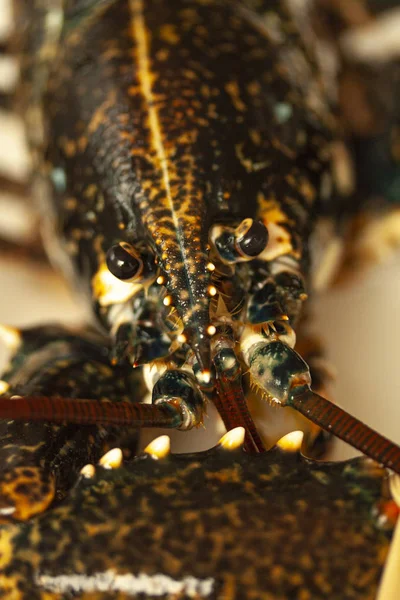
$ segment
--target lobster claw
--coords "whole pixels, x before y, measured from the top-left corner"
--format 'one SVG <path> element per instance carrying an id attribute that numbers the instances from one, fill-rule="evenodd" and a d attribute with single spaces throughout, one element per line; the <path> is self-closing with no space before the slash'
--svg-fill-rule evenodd
<path id="1" fill-rule="evenodd" d="M 152 322 L 138 322 L 134 323 L 127 322 L 121 324 L 115 336 L 115 342 L 111 352 L 111 362 L 114 364 L 121 364 L 126 360 L 135 367 L 151 362 L 168 354 L 170 346 L 170 340 L 166 333 L 153 325 Z"/>
<path id="2" fill-rule="evenodd" d="M 309 367 L 297 352 L 281 341 L 273 341 L 269 343 L 260 342 L 252 347 L 249 356 L 249 360 L 250 372 L 254 382 L 266 392 L 269 400 L 274 403 L 285 405 L 293 388 L 300 386 L 311 386 L 311 380 Z"/>
<path id="3" fill-rule="evenodd" d="M 203 420 L 204 404 L 204 400 L 194 377 L 190 374 L 184 371 L 178 370 L 167 370 L 158 380 L 153 387 L 152 398 L 152 402 L 156 405 L 160 404 L 164 405 L 168 404 L 179 410 L 183 417 L 182 422 L 179 428 L 185 430 L 190 429 L 201 424 Z"/>

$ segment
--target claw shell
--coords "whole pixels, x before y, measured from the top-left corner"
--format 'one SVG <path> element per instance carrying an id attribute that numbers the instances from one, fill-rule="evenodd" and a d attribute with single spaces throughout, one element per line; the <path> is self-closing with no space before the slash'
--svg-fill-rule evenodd
<path id="1" fill-rule="evenodd" d="M 9 524 L 0 528 L 0 547 L 7 550 L 1 558 L 0 596 L 6 600 L 33 597 L 43 600 L 51 595 L 62 597 L 82 594 L 104 600 L 113 597 L 179 597 L 215 600 L 222 598 L 249 598 L 249 580 L 253 598 L 348 598 L 363 600 L 375 598 L 390 539 L 392 525 L 386 531 L 379 526 L 375 508 L 384 498 L 385 471 L 366 469 L 366 459 L 359 458 L 341 463 L 325 463 L 304 458 L 301 454 L 276 448 L 253 457 L 243 452 L 222 452 L 219 446 L 206 452 L 188 455 L 170 455 L 168 460 L 144 460 L 142 455 L 118 469 L 96 469 L 96 477 L 87 485 L 81 480 L 61 503 L 50 508 L 43 514 L 22 524 Z M 150 444 L 153 457 L 164 456 L 170 442 L 165 435 Z M 243 434 L 236 430 L 236 442 Z"/>

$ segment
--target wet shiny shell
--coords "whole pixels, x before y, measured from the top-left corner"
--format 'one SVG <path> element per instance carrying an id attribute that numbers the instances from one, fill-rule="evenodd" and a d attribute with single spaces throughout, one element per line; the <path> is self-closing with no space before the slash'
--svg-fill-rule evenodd
<path id="1" fill-rule="evenodd" d="M 230 451 L 218 447 L 205 453 L 188 455 L 170 455 L 157 461 L 149 454 L 142 455 L 126 466 L 109 471 L 97 466 L 93 478 L 82 478 L 63 503 L 27 523 L 0 528 L 1 563 L 0 590 L 3 600 L 80 598 L 107 600 L 169 598 L 283 600 L 314 600 L 330 598 L 370 600 L 374 599 L 392 530 L 379 528 L 378 506 L 384 499 L 382 490 L 385 474 L 370 461 L 360 458 L 338 464 L 309 461 L 297 453 L 275 449 L 263 455 L 249 457 L 240 449 Z"/>

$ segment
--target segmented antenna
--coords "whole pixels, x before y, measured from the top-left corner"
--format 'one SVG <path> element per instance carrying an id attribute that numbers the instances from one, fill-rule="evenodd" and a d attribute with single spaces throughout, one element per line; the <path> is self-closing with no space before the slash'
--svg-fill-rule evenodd
<path id="1" fill-rule="evenodd" d="M 248 409 L 241 383 L 240 381 L 230 381 L 217 378 L 216 385 L 216 392 L 213 397 L 213 401 L 223 421 L 227 431 L 240 426 L 245 428 L 245 434 L 244 449 L 250 453 L 261 453 L 267 451 L 257 431 L 256 427 Z"/>
<path id="2" fill-rule="evenodd" d="M 375 431 L 336 405 L 310 390 L 300 393 L 293 392 L 286 405 L 292 407 L 313 422 L 336 436 L 384 466 L 391 469 L 400 475 L 400 447 Z"/>
<path id="3" fill-rule="evenodd" d="M 86 425 L 94 424 L 127 426 L 140 428 L 149 427 L 180 428 L 185 417 L 178 407 L 167 402 L 156 405 L 124 402 L 102 402 L 95 400 L 85 400 L 45 397 L 34 397 L 27 396 L 14 398 L 0 398 L 0 419 L 36 421 L 65 422 Z M 325 430 L 330 432 L 374 460 L 400 475 L 400 447 L 375 431 L 336 405 L 310 390 L 304 391 L 300 393 L 292 393 L 286 405 L 291 407 Z M 248 440 L 247 452 L 264 452 L 265 448 L 258 434 L 245 402 L 242 388 L 237 381 L 220 381 L 216 384 L 221 386 L 220 393 L 216 394 L 215 401 L 227 427 L 236 422 L 244 423 Z"/>
<path id="4" fill-rule="evenodd" d="M 183 423 L 183 416 L 179 408 L 166 402 L 158 405 L 124 402 L 101 402 L 97 400 L 58 398 L 42 396 L 34 397 L 25 396 L 13 398 L 0 398 L 0 419 L 36 421 L 46 421 L 59 423 L 64 422 L 86 425 L 96 424 L 101 425 L 113 425 L 137 427 L 137 428 L 148 427 L 178 428 Z"/>
<path id="5" fill-rule="evenodd" d="M 266 450 L 260 437 L 248 408 L 242 385 L 242 373 L 239 361 L 234 350 L 234 341 L 229 335 L 225 334 L 220 336 L 218 341 L 214 344 L 213 351 L 213 362 L 216 372 L 216 387 L 213 396 L 214 403 L 223 421 L 227 431 L 239 427 L 243 427 L 245 431 L 244 449 L 250 453 L 265 452 Z"/>

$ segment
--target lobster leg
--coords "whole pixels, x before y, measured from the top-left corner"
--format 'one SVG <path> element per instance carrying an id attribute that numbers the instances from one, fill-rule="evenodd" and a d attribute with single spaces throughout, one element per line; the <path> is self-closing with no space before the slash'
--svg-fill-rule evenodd
<path id="1" fill-rule="evenodd" d="M 0 423 L 0 519 L 24 520 L 35 514 L 42 512 L 49 504 L 64 497 L 76 480 L 77 474 L 84 464 L 97 461 L 104 452 L 118 441 L 126 456 L 135 454 L 138 437 L 132 430 L 121 443 L 121 430 L 116 427 L 105 428 L 97 424 L 82 428 L 64 421 L 58 425 L 43 420 L 43 413 L 40 424 L 29 419 L 23 423 L 14 418 L 22 399 L 17 397 L 9 401 L 3 396 L 0 401 L 13 404 L 13 413 L 3 413 Z M 20 332 L 4 328 L 0 333 L 14 351 L 14 355 L 1 383 L 3 393 L 9 396 L 42 396 L 48 394 L 71 397 L 71 407 L 79 404 L 75 398 L 90 394 L 99 407 L 102 403 L 98 401 L 106 397 L 114 403 L 121 399 L 126 402 L 132 397 L 140 401 L 146 392 L 139 373 L 130 369 L 110 365 L 108 361 L 108 348 L 102 339 L 88 331 L 79 335 L 61 327 L 37 327 Z"/>
<path id="2" fill-rule="evenodd" d="M 400 474 L 400 447 L 385 438 L 337 406 L 315 393 L 311 389 L 311 379 L 308 366 L 297 352 L 284 343 L 278 340 L 267 342 L 261 339 L 257 342 L 253 336 L 253 344 L 246 350 L 245 359 L 249 366 L 252 379 L 266 395 L 271 402 L 280 406 L 288 406 L 295 409 L 322 428 L 343 440 L 373 459 Z"/>
<path id="3" fill-rule="evenodd" d="M 116 317 L 113 324 L 114 338 L 114 343 L 111 353 L 111 361 L 115 364 L 128 362 L 132 365 L 139 366 L 167 356 L 170 352 L 171 340 L 167 333 L 168 329 L 164 323 L 168 321 L 165 308 L 157 295 L 154 299 L 154 288 L 146 298 L 141 294 L 134 303 L 132 310 L 127 313 L 123 311 L 121 317 Z"/>

